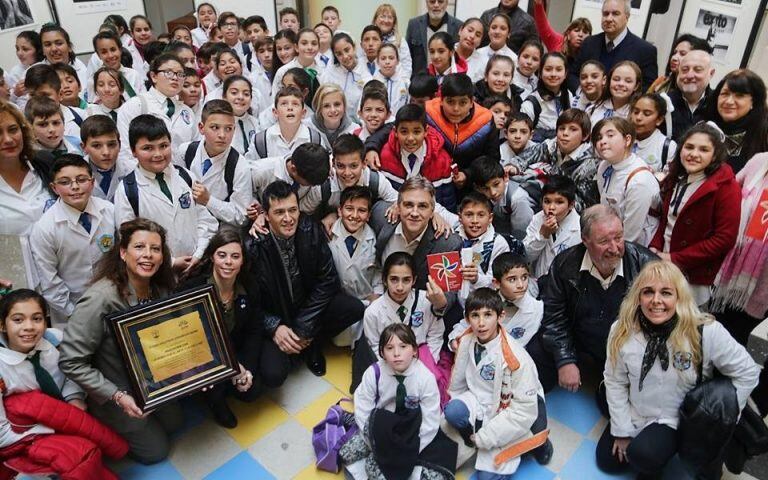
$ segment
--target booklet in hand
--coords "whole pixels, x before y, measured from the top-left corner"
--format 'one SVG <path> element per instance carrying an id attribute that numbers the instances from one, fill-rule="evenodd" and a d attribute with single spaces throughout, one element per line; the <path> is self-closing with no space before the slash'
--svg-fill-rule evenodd
<path id="1" fill-rule="evenodd" d="M 461 287 L 463 278 L 461 272 L 460 254 L 456 251 L 432 254 L 427 255 L 428 268 L 430 277 L 437 283 L 444 292 L 453 291 L 458 291 Z"/>

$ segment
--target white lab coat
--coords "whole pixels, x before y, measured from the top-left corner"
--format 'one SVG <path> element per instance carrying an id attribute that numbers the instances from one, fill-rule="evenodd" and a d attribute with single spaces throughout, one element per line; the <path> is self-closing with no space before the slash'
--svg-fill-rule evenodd
<path id="1" fill-rule="evenodd" d="M 122 73 L 126 80 L 131 86 L 137 95 L 146 91 L 145 80 L 144 74 L 137 71 L 135 69 L 122 66 L 120 69 L 120 73 Z M 87 86 L 87 97 L 89 103 L 96 103 L 98 97 L 95 90 L 95 86 L 93 80 L 93 74 L 95 71 L 89 75 Z M 126 101 L 132 98 L 127 92 L 123 92 L 123 99 Z"/>
<path id="2" fill-rule="evenodd" d="M 390 116 L 387 121 L 394 121 L 394 118 L 398 110 L 409 102 L 410 98 L 408 89 L 409 87 L 409 80 L 398 77 L 396 73 L 392 78 L 387 78 L 382 75 L 378 70 L 374 76 L 374 79 L 381 81 L 386 87 L 390 110 Z"/>
<path id="3" fill-rule="evenodd" d="M 346 113 L 353 122 L 357 121 L 358 117 L 357 113 L 359 108 L 363 88 L 366 83 L 373 78 L 364 62 L 358 61 L 356 66 L 351 72 L 339 64 L 330 65 L 323 71 L 319 77 L 320 84 L 333 83 L 341 87 L 344 93 L 346 104 Z"/>
<path id="4" fill-rule="evenodd" d="M 391 184 L 381 172 L 378 172 L 379 177 L 378 190 L 376 193 L 378 200 L 393 203 L 397 201 L 398 194 Z M 314 186 L 302 200 L 302 211 L 313 212 L 322 204 L 322 191 L 321 186 Z M 328 206 L 335 209 L 339 207 L 341 193 L 343 189 L 340 185 L 333 169 L 329 178 L 330 184 L 330 195 L 328 199 Z M 368 166 L 364 167 L 357 185 L 369 187 L 371 171 Z"/>
<path id="5" fill-rule="evenodd" d="M 171 192 L 173 201 L 169 200 L 161 191 L 154 174 L 145 170 L 139 166 L 134 170 L 139 194 L 139 216 L 155 221 L 167 230 L 167 243 L 174 257 L 191 255 L 198 259 L 202 258 L 205 249 L 218 228 L 218 222 L 204 206 L 195 203 L 192 197 L 191 187 L 181 177 L 173 166 L 169 165 L 164 170 L 164 178 Z M 125 193 L 124 183 L 122 180 L 115 195 L 115 206 L 116 226 L 136 217 Z M 189 173 L 193 181 L 199 181 L 195 174 Z"/>
<path id="6" fill-rule="evenodd" d="M 260 92 L 252 87 L 251 90 L 251 112 L 258 112 L 265 108 L 266 102 L 262 98 Z M 208 91 L 202 103 L 205 105 L 208 101 L 216 99 L 224 99 L 223 83 L 222 83 L 212 90 Z M 258 118 L 253 119 L 258 123 Z"/>
<path id="7" fill-rule="evenodd" d="M 668 341 L 669 363 L 666 371 L 662 370 L 659 361 L 655 360 L 643 382 L 643 390 L 638 390 L 642 362 L 647 342 L 641 330 L 633 333 L 620 349 L 615 364 L 610 357 L 606 360 L 604 374 L 607 400 L 610 412 L 611 434 L 616 437 L 634 437 L 650 423 L 659 423 L 676 429 L 679 421 L 679 409 L 687 393 L 696 386 L 697 369 L 691 360 L 691 353 L 687 351 L 677 351 Z M 730 378 L 735 388 L 740 410 L 744 408 L 750 393 L 757 386 L 760 369 L 742 345 L 735 341 L 719 322 L 713 321 L 703 327 L 703 380 L 711 379 L 715 368 L 723 375 Z M 609 337 L 610 342 L 618 322 L 612 325 Z"/>
<path id="8" fill-rule="evenodd" d="M 516 301 L 512 302 L 518 309 L 512 316 L 505 305 L 505 315 L 500 323 L 509 336 L 525 347 L 532 337 L 539 329 L 543 315 L 543 302 L 537 299 L 531 294 L 529 289 L 525 295 Z M 449 343 L 459 337 L 470 328 L 469 322 L 464 317 L 453 328 L 449 335 Z M 501 296 L 503 300 L 508 301 Z"/>
<path id="9" fill-rule="evenodd" d="M 540 230 L 544 222 L 544 215 L 543 211 L 536 213 L 527 228 L 525 237 L 523 241 L 528 258 L 532 263 L 533 277 L 537 279 L 548 273 L 551 263 L 558 254 L 572 246 L 581 243 L 580 218 L 574 207 L 559 226 L 555 234 L 556 240 L 551 237 L 545 238 L 541 235 Z"/>
<path id="10" fill-rule="evenodd" d="M 241 117 L 235 117 L 235 131 L 231 145 L 234 148 L 244 157 L 252 157 L 256 153 L 252 151 L 254 148 L 254 138 L 256 134 L 260 129 L 258 118 L 250 114 L 246 113 Z"/>
<path id="11" fill-rule="evenodd" d="M 263 159 L 259 159 L 251 162 L 251 177 L 253 196 L 257 199 L 261 199 L 263 190 L 271 183 L 277 180 L 282 180 L 286 182 L 290 185 L 295 182 L 288 172 L 286 167 L 286 163 L 289 157 L 285 156 L 279 157 L 268 157 Z M 302 205 L 303 199 L 313 187 L 305 186 L 299 186 L 297 193 L 300 207 Z M 311 213 L 303 209 L 302 212 Z"/>
<path id="12" fill-rule="evenodd" d="M 85 110 L 75 107 L 69 107 L 61 104 L 60 109 L 62 113 L 65 128 L 64 133 L 65 136 L 72 136 L 80 138 L 80 128 L 75 118 L 75 112 L 79 116 L 81 120 L 85 120 L 88 115 Z"/>
<path id="13" fill-rule="evenodd" d="M 116 229 L 114 215 L 114 206 L 109 202 L 100 198 L 91 197 L 84 211 L 90 214 L 91 232 L 87 232 L 78 222 L 81 212 L 69 206 L 60 199 L 44 213 L 34 226 L 30 238 L 30 245 L 40 279 L 41 292 L 56 314 L 53 319 L 55 324 L 64 323 L 73 310 L 75 305 L 87 288 L 93 275 L 93 268 L 97 261 L 114 246 Z"/>
<path id="14" fill-rule="evenodd" d="M 376 263 L 375 253 L 376 236 L 371 227 L 367 225 L 362 229 L 354 234 L 357 244 L 352 257 L 350 257 L 344 240 L 350 235 L 344 226 L 341 219 L 337 219 L 332 228 L 331 237 L 329 244 L 337 271 L 344 291 L 362 301 L 366 306 L 370 303 L 365 299 L 373 293 L 381 295 L 383 291 L 383 286 L 380 269 Z"/>
<path id="15" fill-rule="evenodd" d="M 476 49 L 477 55 L 473 53 L 468 60 L 468 69 L 467 73 L 473 82 L 474 83 L 484 78 L 486 66 L 488 62 L 493 55 L 501 55 L 509 57 L 513 61 L 515 66 L 518 64 L 518 57 L 509 47 L 505 45 L 500 49 L 496 51 L 493 50 L 490 45 Z"/>

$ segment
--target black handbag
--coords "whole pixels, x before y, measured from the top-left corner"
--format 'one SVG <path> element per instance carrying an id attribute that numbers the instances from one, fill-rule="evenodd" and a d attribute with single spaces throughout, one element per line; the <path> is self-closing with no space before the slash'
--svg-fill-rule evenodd
<path id="1" fill-rule="evenodd" d="M 725 457 L 725 464 L 729 471 L 735 474 L 739 474 L 743 471 L 744 465 L 749 459 L 768 452 L 768 429 L 760 415 L 747 405 L 741 414 L 741 417 L 737 425 L 733 436 L 727 447 Z"/>

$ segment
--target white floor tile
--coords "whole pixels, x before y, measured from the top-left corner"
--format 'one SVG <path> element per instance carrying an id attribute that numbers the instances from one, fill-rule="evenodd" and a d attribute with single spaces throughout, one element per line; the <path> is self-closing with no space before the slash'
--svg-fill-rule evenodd
<path id="1" fill-rule="evenodd" d="M 278 479 L 290 479 L 314 462 L 314 453 L 311 443 L 311 432 L 306 429 L 294 420 L 290 419 L 247 449 L 249 453 Z"/>
<path id="2" fill-rule="evenodd" d="M 318 397 L 322 395 L 332 388 L 331 384 L 320 378 L 315 376 L 306 368 L 302 366 L 291 372 L 285 383 L 279 388 L 268 393 L 268 395 L 291 415 L 298 413 Z"/>
<path id="3" fill-rule="evenodd" d="M 553 472 L 558 472 L 562 469 L 579 446 L 584 438 L 581 435 L 555 420 L 550 418 L 548 421 L 548 427 L 550 430 L 550 439 L 554 447 L 554 451 L 552 459 L 546 467 Z"/>
<path id="4" fill-rule="evenodd" d="M 242 451 L 240 447 L 225 430 L 210 420 L 206 419 L 199 425 L 186 432 L 174 441 L 169 458 L 172 464 L 186 480 L 194 480 L 201 479 L 238 454 Z"/>

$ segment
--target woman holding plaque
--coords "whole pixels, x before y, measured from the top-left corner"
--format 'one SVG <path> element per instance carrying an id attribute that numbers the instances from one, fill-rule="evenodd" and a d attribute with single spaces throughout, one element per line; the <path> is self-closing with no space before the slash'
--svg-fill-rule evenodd
<path id="1" fill-rule="evenodd" d="M 92 286 L 82 296 L 68 322 L 60 349 L 60 369 L 87 393 L 88 411 L 126 439 L 130 447 L 129 455 L 139 462 L 147 464 L 158 462 L 167 457 L 169 450 L 168 433 L 181 427 L 183 422 L 181 408 L 175 403 L 168 404 L 149 414 L 142 411 L 128 391 L 130 386 L 129 376 L 120 350 L 109 326 L 105 324 L 104 316 L 168 295 L 173 290 L 175 283 L 171 267 L 171 257 L 166 241 L 166 230 L 157 223 L 139 218 L 123 223 L 120 228 L 118 242 L 96 265 Z"/>
<path id="2" fill-rule="evenodd" d="M 226 396 L 233 396 L 241 401 L 248 402 L 254 401 L 262 391 L 261 383 L 252 372 L 258 372 L 258 365 L 261 354 L 264 331 L 262 311 L 247 278 L 247 258 L 241 236 L 233 229 L 224 229 L 213 237 L 204 253 L 201 261 L 182 282 L 182 289 L 191 288 L 206 284 L 214 285 L 223 317 L 223 321 L 228 332 L 239 364 L 240 374 L 228 382 L 222 382 L 210 388 L 203 394 L 217 424 L 227 428 L 234 428 L 237 424 L 237 419 L 226 403 Z"/>

